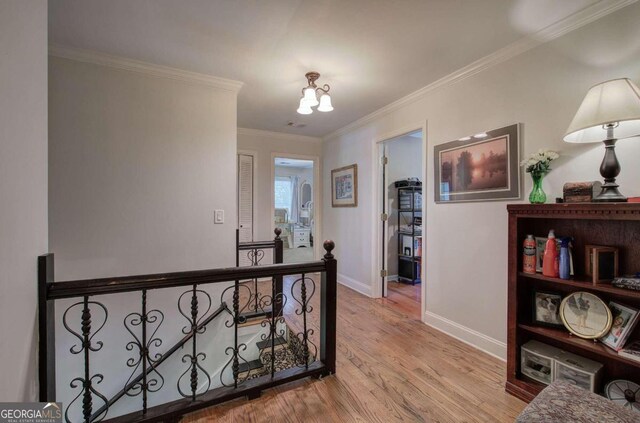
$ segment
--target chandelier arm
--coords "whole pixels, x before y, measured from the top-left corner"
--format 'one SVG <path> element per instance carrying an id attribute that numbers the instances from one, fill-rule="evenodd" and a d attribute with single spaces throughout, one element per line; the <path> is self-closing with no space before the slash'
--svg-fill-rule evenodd
<path id="1" fill-rule="evenodd" d="M 330 89 L 330 86 L 326 84 L 325 83 L 323 87 L 318 87 L 316 88 L 316 92 L 320 91 L 326 94 L 328 94 Z"/>

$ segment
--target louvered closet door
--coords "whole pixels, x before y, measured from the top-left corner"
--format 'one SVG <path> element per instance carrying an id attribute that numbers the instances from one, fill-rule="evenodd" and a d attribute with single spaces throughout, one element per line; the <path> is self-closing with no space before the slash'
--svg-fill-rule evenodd
<path id="1" fill-rule="evenodd" d="M 240 242 L 248 242 L 253 241 L 253 203 L 254 157 L 250 155 L 238 154 L 238 225 Z"/>

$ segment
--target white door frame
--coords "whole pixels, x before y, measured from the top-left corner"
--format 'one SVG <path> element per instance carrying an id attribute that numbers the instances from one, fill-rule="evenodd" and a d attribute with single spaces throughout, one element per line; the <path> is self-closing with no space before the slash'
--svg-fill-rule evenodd
<path id="1" fill-rule="evenodd" d="M 428 200 L 428 188 L 432 181 L 427 179 L 428 157 L 427 134 L 427 120 L 393 130 L 377 137 L 373 140 L 374 144 L 372 159 L 372 168 L 376 170 L 372 193 L 374 204 L 374 215 L 372 231 L 373 239 L 372 257 L 374 281 L 372 294 L 374 298 L 382 298 L 382 279 L 379 272 L 383 267 L 382 247 L 381 240 L 382 236 L 380 215 L 384 212 L 382 208 L 382 196 L 380 188 L 382 184 L 382 164 L 380 160 L 382 147 L 384 142 L 403 135 L 420 130 L 422 131 L 422 170 L 421 179 L 423 183 L 423 253 L 421 271 L 421 314 L 420 319 L 424 320 L 426 305 L 426 291 L 428 259 L 426 244 L 428 232 L 427 219 L 426 219 L 430 202 Z M 387 230 L 387 239 L 389 235 Z"/>
<path id="2" fill-rule="evenodd" d="M 257 193 L 257 186 L 258 156 L 258 152 L 253 150 L 247 150 L 237 149 L 237 156 L 242 155 L 247 155 L 253 157 L 253 175 L 252 204 L 253 209 L 252 214 L 252 241 L 255 241 L 256 227 L 256 217 Z M 238 208 L 238 212 L 236 218 L 236 229 L 239 229 L 239 184 L 236 182 L 236 203 Z M 236 160 L 236 181 L 238 180 L 239 173 L 238 162 L 238 157 Z"/>
<path id="3" fill-rule="evenodd" d="M 275 222 L 275 194 L 274 190 L 275 172 L 275 158 L 283 158 L 307 160 L 313 161 L 313 169 L 314 167 L 313 179 L 314 223 L 313 233 L 314 239 L 313 253 L 315 261 L 324 255 L 323 251 L 322 232 L 321 224 L 322 220 L 322 182 L 320 174 L 321 168 L 321 160 L 319 156 L 271 152 L 271 191 L 270 195 L 271 199 L 271 222 Z"/>

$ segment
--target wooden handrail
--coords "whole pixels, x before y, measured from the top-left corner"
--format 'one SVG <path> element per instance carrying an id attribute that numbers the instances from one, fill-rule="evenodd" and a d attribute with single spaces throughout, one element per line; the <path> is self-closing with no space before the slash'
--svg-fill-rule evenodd
<path id="1" fill-rule="evenodd" d="M 208 284 L 267 277 L 292 275 L 302 273 L 325 272 L 325 260 L 291 264 L 281 264 L 247 267 L 237 267 L 192 271 L 109 278 L 78 280 L 74 281 L 47 283 L 47 299 L 58 299 L 129 292 L 134 291 L 190 286 L 196 284 Z"/>
<path id="2" fill-rule="evenodd" d="M 271 249 L 276 248 L 276 242 L 274 241 L 261 241 L 257 242 L 243 242 L 238 244 L 237 248 L 240 250 L 264 249 Z"/>

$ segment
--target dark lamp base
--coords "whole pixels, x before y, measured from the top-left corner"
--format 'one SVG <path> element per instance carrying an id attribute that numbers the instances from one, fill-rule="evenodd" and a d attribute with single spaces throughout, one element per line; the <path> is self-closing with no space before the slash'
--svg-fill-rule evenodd
<path id="1" fill-rule="evenodd" d="M 628 202 L 627 197 L 621 194 L 618 189 L 618 185 L 616 184 L 605 183 L 602 187 L 602 190 L 600 194 L 594 198 L 593 202 Z"/>
<path id="2" fill-rule="evenodd" d="M 605 183 L 602 186 L 602 191 L 598 196 L 594 198 L 593 202 L 627 202 L 627 198 L 620 193 L 618 189 L 619 185 L 615 181 L 620 172 L 620 166 L 615 151 L 615 145 L 617 140 L 612 137 L 612 127 L 609 132 L 610 139 L 604 140 L 605 150 L 605 155 L 601 164 L 600 171 Z"/>

